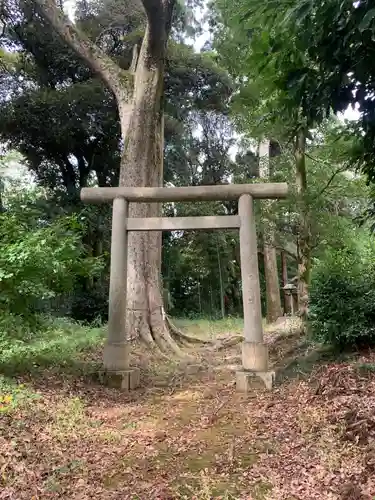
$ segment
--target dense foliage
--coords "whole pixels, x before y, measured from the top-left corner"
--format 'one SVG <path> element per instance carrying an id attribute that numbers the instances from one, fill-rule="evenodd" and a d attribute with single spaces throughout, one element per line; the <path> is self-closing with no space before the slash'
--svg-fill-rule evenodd
<path id="1" fill-rule="evenodd" d="M 352 243 L 341 249 L 327 251 L 321 260 L 316 263 L 314 267 L 311 289 L 311 300 L 310 323 L 312 333 L 314 338 L 325 343 L 329 343 L 339 348 L 371 346 L 375 343 L 375 248 L 373 243 L 366 242 L 366 235 L 358 231 L 353 234 L 364 246 Z"/>
<path id="2" fill-rule="evenodd" d="M 83 243 L 85 228 L 84 220 L 78 215 L 58 217 L 51 220 L 47 219 L 42 203 L 46 201 L 43 193 L 33 190 L 4 196 L 4 208 L 0 216 L 0 242 L 1 246 L 0 261 L 0 309 L 3 314 L 21 315 L 26 319 L 30 320 L 48 304 L 51 299 L 72 293 L 80 279 L 94 279 L 100 272 L 103 266 L 102 259 L 87 256 Z"/>
<path id="3" fill-rule="evenodd" d="M 83 209 L 78 200 L 80 188 L 88 185 L 117 186 L 121 145 L 118 117 L 113 97 L 98 80 L 34 11 L 30 16 L 29 8 L 15 2 L 19 9 L 17 15 L 13 9 L 6 9 L 1 13 L 8 26 L 2 36 L 5 51 L 10 45 L 15 51 L 17 64 L 8 64 L 4 84 L 10 92 L 1 103 L 0 133 L 2 140 L 22 153 L 38 184 L 48 189 L 48 218 L 78 215 Z M 165 82 L 165 181 L 178 185 L 223 182 L 230 176 L 234 166 L 229 157 L 228 151 L 233 142 L 230 136 L 230 126 L 226 117 L 228 98 L 232 90 L 232 83 L 226 71 L 219 67 L 210 53 L 197 53 L 182 41 L 177 32 L 195 26 L 190 12 L 177 10 L 173 35 L 168 48 Z M 77 20 L 81 27 L 126 69 L 130 64 L 133 45 L 143 37 L 143 24 L 141 11 L 121 7 L 118 1 L 89 5 L 85 2 L 78 3 Z M 87 256 L 104 255 L 106 270 L 94 284 L 90 278 L 80 278 L 69 301 L 72 305 L 68 309 L 74 318 L 82 320 L 106 319 L 106 298 L 108 294 L 108 257 L 110 234 L 110 207 L 85 208 L 85 229 L 82 242 Z M 217 269 L 211 268 L 212 296 L 217 297 Z M 204 132 L 203 137 L 196 137 L 195 130 L 201 126 Z M 220 307 L 214 299 L 212 314 Z M 172 275 L 180 275 L 173 262 Z M 170 260 L 166 253 L 164 261 L 166 267 Z M 119 15 L 123 26 L 117 28 Z M 184 307 L 176 310 L 182 313 Z"/>
<path id="4" fill-rule="evenodd" d="M 356 106 L 359 112 L 359 121 L 352 131 L 356 141 L 351 157 L 355 164 L 361 167 L 371 181 L 374 181 L 374 104 L 373 100 L 375 67 L 372 55 L 374 44 L 375 11 L 373 2 L 369 1 L 334 0 L 327 2 L 316 0 L 296 0 L 279 2 L 276 10 L 272 0 L 239 0 L 233 9 L 240 21 L 250 29 L 261 22 L 264 30 L 272 34 L 268 41 L 262 38 L 268 48 L 266 56 L 261 58 L 268 67 L 270 59 L 278 60 L 286 77 L 280 81 L 280 87 L 297 101 L 303 104 L 304 114 L 309 120 L 318 109 L 323 113 L 343 111 L 349 106 Z M 285 51 L 285 40 L 286 36 L 293 50 L 286 59 L 280 57 Z"/>
<path id="5" fill-rule="evenodd" d="M 276 255 L 276 271 L 280 287 L 289 279 L 306 280 L 300 267 L 313 265 L 310 304 L 315 326 L 318 308 L 322 318 L 335 317 L 336 299 L 330 311 L 328 296 L 339 296 L 339 268 L 349 263 L 357 224 L 374 213 L 369 202 L 373 189 L 366 189 L 363 177 L 352 166 L 361 166 L 371 181 L 372 135 L 372 69 L 370 53 L 374 15 L 369 3 L 304 1 L 281 2 L 275 13 L 274 2 L 252 0 L 214 1 L 208 17 L 212 38 L 199 53 L 186 42 L 186 36 L 193 37 L 202 32 L 197 21 L 197 2 L 178 3 L 166 60 L 164 104 L 165 119 L 164 176 L 165 185 L 191 185 L 262 181 L 265 175 L 257 147 L 264 138 L 271 139 L 269 167 L 265 176 L 275 181 L 289 181 L 291 194 L 288 200 L 267 205 L 256 203 L 263 313 L 266 313 L 266 268 L 263 258 L 266 229 L 271 226 Z M 2 234 L 0 259 L 2 311 L 29 317 L 42 310 L 84 321 L 107 320 L 107 309 L 111 207 L 83 207 L 79 201 L 79 190 L 85 186 L 116 186 L 118 179 L 121 148 L 119 120 L 113 96 L 33 9 L 30 3 L 9 0 L 2 5 L 0 16 L 5 26 L 0 39 L 0 137 L 5 149 L 23 154 L 18 159 L 33 176 L 34 187 L 9 183 L 1 169 L 0 225 Z M 204 233 L 191 231 L 164 235 L 162 273 L 166 309 L 175 316 L 208 316 L 212 318 L 242 313 L 238 232 Z M 137 0 L 126 5 L 119 1 L 77 2 L 76 23 L 126 70 L 130 66 L 133 48 L 143 38 L 144 16 Z M 174 204 L 163 208 L 168 216 L 236 214 L 237 206 L 231 203 Z M 359 106 L 359 122 L 345 123 L 331 116 L 357 102 Z M 329 326 L 321 338 L 335 342 L 334 327 Z M 360 275 L 353 266 L 352 284 Z M 362 272 L 371 264 L 362 259 Z M 303 149 L 296 144 L 302 135 Z M 355 283 L 358 291 L 365 284 Z M 354 338 L 355 333 L 342 336 Z"/>

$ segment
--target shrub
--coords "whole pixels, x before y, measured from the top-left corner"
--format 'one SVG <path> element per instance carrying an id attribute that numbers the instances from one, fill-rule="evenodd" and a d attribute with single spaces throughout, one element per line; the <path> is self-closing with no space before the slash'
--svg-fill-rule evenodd
<path id="1" fill-rule="evenodd" d="M 96 321 L 100 323 L 105 323 L 108 319 L 108 291 L 107 287 L 97 286 L 93 288 L 85 291 L 79 290 L 75 290 L 75 294 L 72 303 L 71 312 L 71 316 L 74 320 L 89 323 Z"/>
<path id="2" fill-rule="evenodd" d="M 10 200 L 6 210 L 0 214 L 0 310 L 3 314 L 12 315 L 19 315 L 26 319 L 32 317 L 40 308 L 41 303 L 46 302 L 56 297 L 72 292 L 78 278 L 94 276 L 99 274 L 103 264 L 102 259 L 89 257 L 82 242 L 85 228 L 78 215 L 74 216 L 60 216 L 51 221 L 32 199 L 32 193 L 26 193 L 24 199 Z"/>
<path id="3" fill-rule="evenodd" d="M 354 249 L 327 252 L 322 260 L 316 263 L 313 269 L 312 280 L 310 290 L 310 310 L 309 317 L 310 329 L 315 339 L 324 343 L 330 343 L 339 348 L 371 345 L 375 343 L 375 275 L 373 263 L 373 251 L 366 249 L 360 252 Z"/>

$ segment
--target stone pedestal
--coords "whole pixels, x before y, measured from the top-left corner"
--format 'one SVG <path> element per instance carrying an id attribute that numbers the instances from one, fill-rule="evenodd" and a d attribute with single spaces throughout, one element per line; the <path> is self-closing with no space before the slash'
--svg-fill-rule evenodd
<path id="1" fill-rule="evenodd" d="M 242 345 L 242 369 L 236 372 L 236 387 L 238 392 L 246 393 L 248 391 L 265 387 L 270 390 L 274 386 L 275 372 L 269 371 L 268 358 L 268 349 L 266 345 L 260 342 L 251 342 L 245 341 Z"/>
<path id="2" fill-rule="evenodd" d="M 133 390 L 139 387 L 140 383 L 140 372 L 139 368 L 128 368 L 127 370 L 119 371 L 104 372 L 102 375 L 102 380 L 104 384 L 110 387 L 119 389 L 125 391 Z"/>
<path id="3" fill-rule="evenodd" d="M 111 387 L 126 391 L 136 389 L 140 384 L 140 372 L 139 368 L 135 368 L 129 366 L 129 344 L 126 342 L 109 342 L 107 341 L 104 347 L 103 360 L 103 371 L 101 375 L 102 383 Z"/>
<path id="4" fill-rule="evenodd" d="M 257 372 L 245 370 L 240 370 L 236 372 L 236 388 L 238 392 L 246 393 L 252 390 L 262 388 L 265 386 L 270 391 L 273 387 L 275 379 L 275 372 L 271 371 L 259 371 Z"/>

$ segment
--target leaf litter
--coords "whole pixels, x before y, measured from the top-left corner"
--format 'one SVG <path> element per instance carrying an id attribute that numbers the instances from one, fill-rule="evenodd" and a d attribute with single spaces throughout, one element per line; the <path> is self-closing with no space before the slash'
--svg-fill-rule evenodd
<path id="1" fill-rule="evenodd" d="M 233 368 L 224 369 L 228 359 L 233 367 L 241 361 L 239 345 L 215 353 L 200 351 L 206 369 L 193 373 L 182 371 L 174 362 L 168 367 L 155 355 L 148 355 L 140 348 L 135 354 L 144 364 L 142 388 L 128 394 L 104 387 L 92 380 L 64 376 L 46 372 L 43 379 L 19 380 L 39 395 L 0 413 L 0 500 L 89 499 L 167 499 L 328 500 L 372 500 L 375 496 L 375 370 L 375 353 L 368 352 L 354 360 L 316 367 L 309 376 L 285 380 L 271 392 L 258 390 L 244 396 L 235 392 Z M 12 403 L 12 396 L 4 394 L 1 400 L 3 405 Z M 157 383 L 153 383 L 155 373 L 162 373 Z M 291 340 L 286 336 L 289 348 Z"/>

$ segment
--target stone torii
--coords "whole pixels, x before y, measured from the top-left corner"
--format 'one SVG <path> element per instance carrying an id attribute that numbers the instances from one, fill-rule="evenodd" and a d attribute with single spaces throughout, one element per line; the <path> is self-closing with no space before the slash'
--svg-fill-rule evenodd
<path id="1" fill-rule="evenodd" d="M 242 369 L 236 372 L 237 391 L 247 392 L 254 377 L 259 377 L 269 389 L 272 388 L 275 373 L 269 370 L 267 346 L 263 343 L 263 335 L 256 230 L 253 208 L 253 199 L 276 199 L 285 198 L 288 193 L 287 183 L 257 183 L 255 184 L 230 184 L 214 186 L 176 187 L 116 187 L 82 188 L 81 193 L 81 200 L 89 204 L 113 203 L 111 250 L 108 333 L 104 351 L 104 369 L 110 378 L 119 379 L 121 387 L 125 389 L 133 389 L 139 385 L 139 368 L 129 367 L 129 349 L 125 327 L 127 281 L 127 251 L 129 231 L 159 231 L 239 229 L 244 323 L 244 339 L 242 345 Z M 128 203 L 194 202 L 201 201 L 227 201 L 238 200 L 238 215 L 228 216 L 174 217 L 128 218 Z"/>

